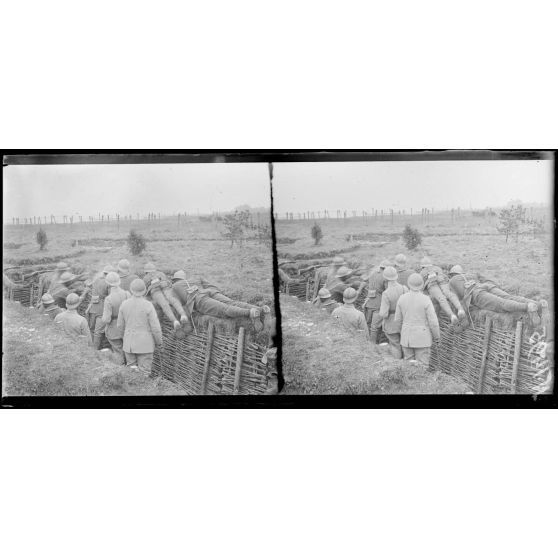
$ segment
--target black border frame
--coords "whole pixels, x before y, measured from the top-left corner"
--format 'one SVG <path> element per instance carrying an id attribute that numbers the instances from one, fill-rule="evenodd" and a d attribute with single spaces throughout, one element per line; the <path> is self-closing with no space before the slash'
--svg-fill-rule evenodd
<path id="1" fill-rule="evenodd" d="M 58 164 L 151 164 L 194 163 L 247 163 L 383 161 L 534 160 L 541 159 L 554 160 L 554 211 L 556 208 L 556 149 L 517 150 L 501 149 L 490 150 L 474 149 L 446 150 L 442 149 L 344 150 L 70 150 L 54 150 L 28 149 L 24 150 L 1 150 L 3 165 Z M 441 408 L 470 409 L 493 408 L 558 408 L 557 387 L 552 395 L 313 395 L 241 396 L 143 396 L 47 397 L 37 396 L 15 397 L 5 396 L 0 399 L 0 407 L 5 408 L 258 408 L 292 409 L 299 408 Z M 273 191 L 271 197 L 274 281 L 274 290 L 278 292 L 278 274 L 273 199 Z M 275 304 L 277 316 L 278 360 L 280 364 L 282 348 L 279 298 L 276 296 Z"/>

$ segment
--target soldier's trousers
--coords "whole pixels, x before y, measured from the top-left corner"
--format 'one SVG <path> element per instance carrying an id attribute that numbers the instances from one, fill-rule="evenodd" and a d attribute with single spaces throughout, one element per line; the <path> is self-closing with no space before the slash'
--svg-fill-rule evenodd
<path id="1" fill-rule="evenodd" d="M 178 313 L 180 317 L 185 316 L 185 312 L 179 300 L 174 295 L 171 289 L 169 288 L 162 291 L 159 289 L 152 290 L 150 294 L 151 298 L 161 309 L 169 321 L 173 324 L 177 319 L 171 308 L 171 305 Z"/>
<path id="2" fill-rule="evenodd" d="M 113 353 L 113 358 L 116 363 L 121 365 L 125 363 L 125 358 L 123 348 L 123 339 L 121 338 L 117 339 L 113 339 L 107 338 L 111 346 Z"/>
<path id="3" fill-rule="evenodd" d="M 204 296 L 196 300 L 195 310 L 202 314 L 220 318 L 245 318 L 250 317 L 250 309 L 255 307 L 255 306 L 244 303 L 246 307 L 240 307 L 224 301 L 208 296 Z M 221 295 L 226 299 L 228 298 Z"/>
<path id="4" fill-rule="evenodd" d="M 371 343 L 377 344 L 379 331 L 382 329 L 383 318 L 379 316 L 379 308 L 365 308 L 365 316 L 367 323 L 369 327 Z"/>
<path id="5" fill-rule="evenodd" d="M 427 286 L 427 291 L 430 296 L 433 300 L 437 301 L 443 313 L 449 317 L 455 314 L 448 301 L 448 297 L 443 291 L 439 283 L 435 282 Z M 454 295 L 454 300 L 452 300 L 457 309 L 461 309 L 461 305 L 455 293 L 451 292 L 446 284 L 448 293 L 451 295 L 449 296 Z"/>
<path id="6" fill-rule="evenodd" d="M 92 337 L 93 345 L 96 350 L 100 350 L 103 338 L 105 335 L 105 326 L 107 325 L 102 322 L 102 316 L 98 314 L 90 313 L 88 322 Z"/>
<path id="7" fill-rule="evenodd" d="M 422 348 L 418 348 L 402 347 L 403 354 L 404 360 L 416 360 L 422 365 L 429 367 L 431 349 L 430 347 Z"/>
<path id="8" fill-rule="evenodd" d="M 388 333 L 384 331 L 389 343 L 390 352 L 393 357 L 397 359 L 402 359 L 402 349 L 400 343 L 400 333 Z"/>
<path id="9" fill-rule="evenodd" d="M 151 373 L 152 364 L 153 360 L 153 353 L 131 353 L 125 352 L 125 357 L 127 366 L 137 365 L 140 372 L 147 374 Z"/>
<path id="10" fill-rule="evenodd" d="M 492 292 L 482 291 L 477 291 L 473 297 L 472 301 L 474 305 L 482 309 L 490 310 L 496 312 L 527 312 L 527 302 L 520 302 L 501 297 L 496 295 Z"/>
<path id="11" fill-rule="evenodd" d="M 253 308 L 258 308 L 254 305 L 250 304 L 243 301 L 236 301 L 230 298 L 218 291 L 211 293 L 210 297 L 214 300 L 216 300 L 225 304 L 231 305 L 240 308 L 248 309 L 249 310 Z"/>
<path id="12" fill-rule="evenodd" d="M 512 295 L 495 286 L 490 288 L 488 292 L 501 298 L 518 302 L 525 303 L 533 302 L 533 300 L 517 295 Z"/>

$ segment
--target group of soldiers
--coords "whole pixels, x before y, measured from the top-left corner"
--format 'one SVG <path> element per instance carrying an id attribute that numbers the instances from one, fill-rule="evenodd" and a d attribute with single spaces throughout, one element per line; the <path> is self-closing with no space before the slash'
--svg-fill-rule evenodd
<path id="1" fill-rule="evenodd" d="M 447 274 L 427 257 L 422 258 L 418 272 L 408 267 L 406 255 L 398 254 L 391 263 L 387 258 L 367 272 L 351 269 L 343 258 L 335 257 L 330 266 L 316 269 L 314 279 L 316 285 L 323 285 L 312 302 L 348 328 L 362 332 L 376 347 L 382 330 L 389 343 L 391 354 L 396 358 L 404 358 L 428 365 L 432 343 L 440 339 L 439 323 L 434 303 L 455 328 L 470 322 L 470 307 L 498 312 L 527 313 L 533 326 L 540 324 L 543 311 L 549 306 L 545 300 L 536 301 L 507 293 L 490 280 L 478 281 L 473 274 L 465 273 L 461 265 L 454 265 Z M 362 312 L 355 307 L 355 303 L 366 286 L 367 292 Z M 283 281 L 293 281 L 284 270 L 280 274 Z"/>
<path id="2" fill-rule="evenodd" d="M 256 332 L 271 328 L 270 308 L 266 305 L 261 307 L 230 299 L 215 286 L 202 279 L 199 286 L 187 281 L 185 270 L 177 270 L 170 279 L 151 262 L 144 266 L 142 278 L 132 272 L 129 260 L 121 259 L 116 268 L 109 264 L 90 281 L 83 275 L 76 276 L 66 262 L 60 262 L 54 272 L 41 275 L 39 284 L 42 294 L 37 305 L 38 309 L 49 316 L 73 339 L 83 338 L 97 350 L 101 350 L 103 338 L 107 339 L 111 347 L 115 363 L 127 365 L 150 375 L 155 348 L 162 345 L 162 331 L 156 306 L 170 323 L 178 336 L 183 336 L 196 329 L 194 315 L 205 315 L 223 319 L 245 318 L 251 321 Z M 78 308 L 84 301 L 89 292 L 91 297 L 83 318 L 78 312 Z"/>

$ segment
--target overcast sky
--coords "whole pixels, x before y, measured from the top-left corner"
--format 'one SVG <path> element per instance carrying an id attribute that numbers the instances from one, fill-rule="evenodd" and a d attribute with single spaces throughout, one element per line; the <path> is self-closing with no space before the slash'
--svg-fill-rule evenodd
<path id="1" fill-rule="evenodd" d="M 76 215 L 121 214 L 149 213 L 176 214 L 177 212 L 206 213 L 216 210 L 227 211 L 245 203 L 253 207 L 270 207 L 268 164 L 236 164 L 121 165 L 16 165 L 4 167 L 4 219 L 10 221 L 12 217 Z"/>
<path id="2" fill-rule="evenodd" d="M 502 206 L 512 199 L 519 199 L 526 203 L 550 203 L 553 184 L 552 160 L 537 161 L 431 161 L 320 163 L 282 163 L 274 165 L 274 209 L 281 213 L 342 209 L 351 210 L 390 209 L 419 209 L 423 207 L 442 209 L 496 206 Z"/>

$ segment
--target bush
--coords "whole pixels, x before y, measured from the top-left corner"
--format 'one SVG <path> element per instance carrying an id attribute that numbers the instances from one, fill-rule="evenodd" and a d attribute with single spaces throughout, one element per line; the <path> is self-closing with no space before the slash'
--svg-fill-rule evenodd
<path id="1" fill-rule="evenodd" d="M 146 242 L 144 236 L 132 229 L 129 234 L 127 240 L 128 247 L 133 256 L 139 256 L 145 251 L 146 247 Z"/>
<path id="2" fill-rule="evenodd" d="M 231 248 L 233 247 L 235 242 L 241 247 L 244 239 L 245 230 L 249 225 L 250 212 L 246 210 L 241 211 L 235 210 L 234 214 L 229 214 L 224 217 L 223 222 L 224 225 L 227 230 L 226 236 L 231 239 Z"/>
<path id="3" fill-rule="evenodd" d="M 314 240 L 315 245 L 319 244 L 323 237 L 323 233 L 320 225 L 316 222 L 314 222 L 314 223 L 311 230 L 311 235 Z"/>
<path id="4" fill-rule="evenodd" d="M 36 234 L 36 240 L 39 245 L 41 251 L 44 250 L 48 242 L 48 239 L 45 231 L 41 228 L 40 228 L 38 232 Z"/>
<path id="5" fill-rule="evenodd" d="M 515 234 L 516 243 L 517 242 L 521 226 L 525 221 L 525 215 L 526 209 L 521 205 L 511 205 L 511 207 L 502 209 L 499 215 L 500 224 L 497 226 L 497 230 L 501 233 L 505 235 L 507 243 L 510 235 Z"/>
<path id="6" fill-rule="evenodd" d="M 420 232 L 416 229 L 407 224 L 404 229 L 403 234 L 403 240 L 408 250 L 414 250 L 422 244 L 422 236 Z"/>

